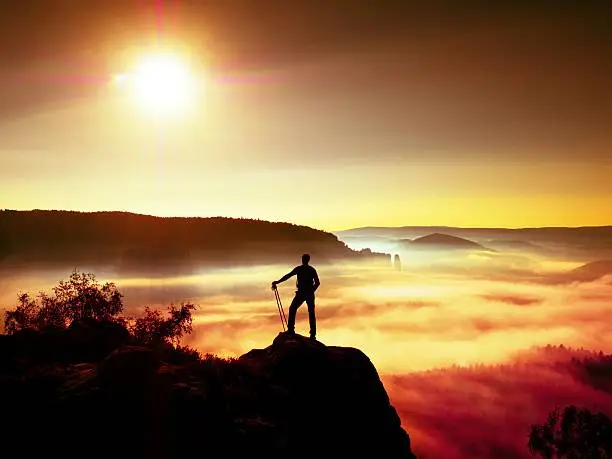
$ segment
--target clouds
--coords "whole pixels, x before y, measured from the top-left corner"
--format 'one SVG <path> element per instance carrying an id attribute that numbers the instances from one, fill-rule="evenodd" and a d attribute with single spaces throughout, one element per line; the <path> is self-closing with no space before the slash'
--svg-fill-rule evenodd
<path id="1" fill-rule="evenodd" d="M 507 303 L 512 305 L 523 306 L 528 306 L 541 303 L 543 301 L 538 298 L 514 295 L 496 294 L 486 294 L 481 296 L 484 299 L 488 301 L 497 302 Z"/>
<path id="2" fill-rule="evenodd" d="M 604 379 L 594 380 L 606 370 L 577 365 L 573 358 L 587 355 L 581 351 L 538 351 L 533 349 L 552 344 L 612 353 L 612 335 L 608 318 L 612 315 L 612 287 L 609 275 L 590 282 L 557 281 L 558 273 L 565 273 L 577 263 L 522 254 L 529 269 L 517 270 L 512 256 L 504 266 L 504 257 L 476 261 L 464 267 L 465 259 L 436 259 L 428 263 L 405 260 L 403 273 L 383 265 L 349 264 L 317 267 L 322 283 L 317 295 L 318 337 L 324 344 L 356 347 L 365 352 L 377 368 L 420 457 L 454 459 L 526 457 L 526 437 L 531 423 L 542 422 L 555 405 L 574 403 L 601 410 L 612 410 L 612 401 Z M 125 278 L 117 279 L 108 271 L 101 280 L 114 280 L 125 295 L 128 313 L 135 313 L 145 304 L 156 306 L 188 300 L 200 305 L 194 316 L 193 333 L 183 342 L 204 352 L 236 357 L 254 348 L 265 348 L 282 329 L 270 283 L 290 268 L 286 266 L 263 266 L 239 270 L 204 271 L 192 276 L 151 279 Z M 5 278 L 0 286 L 2 297 L 11 298 L 8 291 L 16 286 L 31 291 L 54 286 L 61 273 L 51 273 L 41 277 Z M 280 285 L 281 296 L 286 313 L 295 289 L 292 281 Z M 306 305 L 297 312 L 297 332 L 305 334 L 309 331 Z"/>
<path id="3" fill-rule="evenodd" d="M 364 350 L 382 373 L 401 373 L 458 364 L 497 363 L 512 357 L 516 352 L 530 347 L 558 343 L 612 351 L 612 339 L 602 318 L 612 314 L 612 287 L 607 276 L 593 282 L 571 283 L 547 283 L 546 275 L 517 272 L 511 265 L 503 270 L 503 258 L 498 258 L 487 275 L 486 260 L 460 269 L 446 269 L 450 260 L 441 260 L 442 265 L 412 265 L 404 263 L 405 271 L 397 272 L 389 267 L 351 264 L 319 267 L 322 284 L 317 296 L 317 313 L 319 337 L 324 343 L 357 347 Z M 142 306 L 163 307 L 172 302 L 189 301 L 200 305 L 194 319 L 194 332 L 189 339 L 190 344 L 208 352 L 239 355 L 255 347 L 265 347 L 282 328 L 269 282 L 289 270 L 286 266 L 265 266 L 239 270 L 204 271 L 198 275 L 152 279 L 116 278 L 108 271 L 100 280 L 114 280 L 124 295 L 128 313 L 137 313 Z M 6 306 L 12 304 L 18 290 L 35 291 L 52 287 L 62 276 L 61 272 L 39 277 L 4 279 L 0 293 Z M 279 287 L 286 313 L 293 296 L 294 286 L 291 280 Z M 297 331 L 306 334 L 308 329 L 306 305 L 297 312 Z M 531 257 L 534 269 L 548 264 Z M 566 271 L 565 264 L 557 268 Z"/>
<path id="4" fill-rule="evenodd" d="M 558 343 L 612 351 L 612 341 L 601 318 L 612 314 L 612 290 L 606 278 L 595 282 L 556 284 L 538 282 L 511 269 L 495 271 L 488 276 L 483 266 L 477 268 L 478 276 L 469 270 L 421 269 L 414 267 L 400 273 L 382 266 L 354 265 L 319 267 L 322 284 L 317 296 L 317 317 L 320 340 L 328 344 L 358 347 L 368 354 L 382 373 L 401 373 L 458 364 L 496 363 L 504 361 L 525 348 Z M 117 284 L 126 291 L 126 304 L 133 307 L 157 297 L 156 304 L 187 299 L 200 305 L 194 323 L 194 333 L 189 339 L 190 344 L 209 352 L 239 355 L 255 347 L 265 347 L 281 328 L 275 301 L 269 286 L 270 281 L 286 271 L 287 266 L 253 268 L 242 271 L 213 272 L 191 277 L 163 280 L 164 286 L 149 285 L 137 288 L 138 281 L 125 279 Z M 289 281 L 279 288 L 286 313 L 293 296 L 294 285 Z M 307 311 L 304 304 L 297 315 L 297 331 L 306 334 L 308 329 Z"/>

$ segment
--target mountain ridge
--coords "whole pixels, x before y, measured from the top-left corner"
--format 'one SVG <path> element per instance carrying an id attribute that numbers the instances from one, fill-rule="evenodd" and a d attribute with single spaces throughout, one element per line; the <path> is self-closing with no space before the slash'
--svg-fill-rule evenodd
<path id="1" fill-rule="evenodd" d="M 335 235 L 315 228 L 284 222 L 225 217 L 160 217 L 126 212 L 32 211 L 2 210 L 0 214 L 0 262 L 4 261 L 12 266 L 41 263 L 66 265 L 75 264 L 111 264 L 123 272 L 136 272 L 142 269 L 166 269 L 184 272 L 202 267 L 247 266 L 262 264 L 295 262 L 302 253 L 310 253 L 314 262 L 321 264 L 336 260 L 351 260 L 363 258 L 388 258 L 387 254 L 352 250 Z"/>
<path id="2" fill-rule="evenodd" d="M 498 246 L 503 246 L 506 240 L 513 242 L 516 250 L 518 239 L 527 250 L 533 250 L 552 255 L 567 255 L 569 250 L 573 254 L 584 259 L 588 256 L 590 251 L 596 250 L 601 257 L 612 257 L 612 226 L 551 227 L 521 228 L 474 228 L 427 226 L 404 226 L 402 227 L 365 227 L 333 232 L 339 239 L 360 247 L 375 246 L 381 249 L 397 240 L 406 238 L 413 239 L 437 232 L 471 240 L 485 246 L 493 239 Z M 527 247 L 527 243 L 541 247 Z"/>

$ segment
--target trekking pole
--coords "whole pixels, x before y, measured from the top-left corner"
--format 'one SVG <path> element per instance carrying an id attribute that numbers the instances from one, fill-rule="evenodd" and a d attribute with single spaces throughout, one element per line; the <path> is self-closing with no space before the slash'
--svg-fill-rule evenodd
<path id="1" fill-rule="evenodd" d="M 280 313 L 282 326 L 283 326 L 283 331 L 285 331 L 287 324 L 287 320 L 282 304 L 280 296 L 278 289 L 275 289 L 275 293 Z"/>
<path id="2" fill-rule="evenodd" d="M 286 329 L 287 327 L 288 329 L 288 323 L 287 318 L 285 314 L 284 309 L 282 305 L 281 299 L 279 294 L 277 290 L 277 294 L 281 312 L 282 314 Z"/>
<path id="3" fill-rule="evenodd" d="M 281 299 L 277 289 L 275 286 L 273 289 L 274 291 L 280 318 L 283 330 L 283 333 L 285 330 L 285 325 L 287 321 L 282 305 Z"/>

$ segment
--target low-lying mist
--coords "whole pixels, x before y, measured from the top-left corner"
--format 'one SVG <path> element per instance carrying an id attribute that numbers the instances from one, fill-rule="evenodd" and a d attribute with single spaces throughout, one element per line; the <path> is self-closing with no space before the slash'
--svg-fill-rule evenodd
<path id="1" fill-rule="evenodd" d="M 528 457 L 526 442 L 530 423 L 542 422 L 555 405 L 569 402 L 601 409 L 612 409 L 612 395 L 592 387 L 575 375 L 547 364 L 549 358 L 531 349 L 550 345 L 612 353 L 612 336 L 609 318 L 612 314 L 612 276 L 602 275 L 588 282 L 572 278 L 572 270 L 582 264 L 574 260 L 561 260 L 516 252 L 436 253 L 435 257 L 422 252 L 410 258 L 403 254 L 401 270 L 363 262 L 316 266 L 322 282 L 317 295 L 318 339 L 326 344 L 357 347 L 364 351 L 377 367 L 406 428 L 411 433 L 416 451 L 430 451 L 418 457 L 472 458 L 477 457 Z M 184 342 L 202 351 L 236 357 L 254 347 L 266 347 L 282 328 L 270 283 L 294 267 L 271 265 L 241 269 L 207 270 L 190 276 L 116 277 L 111 268 L 90 269 L 100 281 L 114 281 L 123 293 L 127 312 L 135 315 L 144 305 L 164 307 L 171 302 L 191 301 L 199 305 L 194 320 L 194 332 Z M 26 273 L 12 272 L 0 280 L 0 301 L 6 308 L 16 303 L 17 292 L 47 290 L 69 276 L 70 269 L 65 272 L 40 270 Z M 295 278 L 278 286 L 286 313 L 294 293 Z M 298 311 L 296 331 L 305 335 L 309 331 L 306 305 Z M 572 356 L 566 355 L 568 366 Z"/>

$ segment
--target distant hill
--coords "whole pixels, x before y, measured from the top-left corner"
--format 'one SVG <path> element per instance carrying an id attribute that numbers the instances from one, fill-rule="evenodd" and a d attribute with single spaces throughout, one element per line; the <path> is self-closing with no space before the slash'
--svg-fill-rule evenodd
<path id="1" fill-rule="evenodd" d="M 440 233 L 464 238 L 483 243 L 487 240 L 495 239 L 502 240 L 519 240 L 536 244 L 545 241 L 559 241 L 557 242 L 591 245 L 596 244 L 601 246 L 612 243 L 612 226 L 586 227 L 561 227 L 519 228 L 514 229 L 504 228 L 470 228 L 435 226 L 404 226 L 402 227 L 365 227 L 336 231 L 332 232 L 343 240 L 347 237 L 374 237 L 400 239 L 405 238 L 411 239 L 428 235 L 434 233 Z"/>
<path id="2" fill-rule="evenodd" d="M 238 266 L 283 263 L 298 264 L 302 253 L 309 252 L 315 265 L 339 259 L 389 257 L 367 251 L 357 252 L 350 249 L 333 234 L 304 226 L 258 220 L 219 217 L 207 218 L 166 218 L 120 212 L 21 211 L 0 210 L 0 264 L 11 269 L 21 265 L 33 266 L 39 264 L 54 266 L 113 265 L 118 271 L 163 270 L 187 271 L 208 266 Z"/>
<path id="3" fill-rule="evenodd" d="M 442 249 L 465 250 L 491 250 L 475 242 L 469 240 L 446 234 L 438 233 L 434 233 L 413 240 L 409 240 L 404 243 L 404 247 L 423 249 Z"/>
<path id="4" fill-rule="evenodd" d="M 597 261 L 591 262 L 574 269 L 567 273 L 567 276 L 570 280 L 586 282 L 593 281 L 607 275 L 612 275 L 612 260 L 599 260 Z"/>
<path id="5" fill-rule="evenodd" d="M 444 226 L 412 226 L 390 227 L 362 227 L 333 231 L 334 234 L 344 237 L 350 236 L 357 237 L 415 238 L 433 233 L 440 233 L 466 237 L 472 236 L 475 238 L 492 235 L 497 235 L 499 239 L 519 239 L 523 240 L 544 239 L 552 237 L 578 237 L 582 238 L 588 235 L 608 238 L 612 238 L 612 225 L 608 226 L 559 227 L 515 228 L 471 228 Z"/>
<path id="6" fill-rule="evenodd" d="M 348 238 L 384 238 L 397 241 L 403 239 L 414 239 L 434 233 L 440 233 L 466 239 L 494 249 L 504 250 L 509 248 L 513 250 L 520 249 L 518 241 L 522 243 L 524 251 L 534 251 L 541 255 L 562 257 L 573 256 L 579 259 L 598 258 L 612 259 L 612 226 L 556 227 L 528 228 L 470 228 L 435 226 L 405 226 L 401 227 L 364 227 L 332 232 L 344 242 Z M 502 241 L 517 241 L 512 248 L 508 244 L 504 247 Z M 502 244 L 489 244 L 492 239 Z"/>

